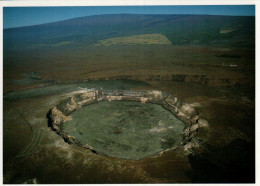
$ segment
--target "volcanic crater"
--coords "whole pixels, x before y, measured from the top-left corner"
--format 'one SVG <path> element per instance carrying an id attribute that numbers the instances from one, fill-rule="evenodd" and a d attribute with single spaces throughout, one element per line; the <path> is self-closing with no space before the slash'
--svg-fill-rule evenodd
<path id="1" fill-rule="evenodd" d="M 178 98 L 167 93 L 155 90 L 143 91 L 115 90 L 114 91 L 90 89 L 86 89 L 69 93 L 66 98 L 48 112 L 49 126 L 69 144 L 75 144 L 90 150 L 95 153 L 117 158 L 137 160 L 143 159 L 147 157 L 161 154 L 169 150 L 175 149 L 188 143 L 194 137 L 198 130 L 200 121 L 198 112 L 190 105 L 186 103 L 182 103 Z"/>

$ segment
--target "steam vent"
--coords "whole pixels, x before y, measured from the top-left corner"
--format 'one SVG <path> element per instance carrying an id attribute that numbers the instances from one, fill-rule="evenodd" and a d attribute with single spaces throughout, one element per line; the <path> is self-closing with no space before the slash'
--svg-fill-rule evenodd
<path id="1" fill-rule="evenodd" d="M 149 156 L 157 155 L 169 150 L 172 150 L 186 144 L 196 133 L 199 126 L 199 116 L 197 111 L 188 104 L 181 102 L 178 98 L 162 92 L 158 91 L 104 91 L 88 89 L 70 93 L 67 98 L 50 110 L 48 114 L 49 124 L 56 133 L 63 137 L 66 142 L 70 144 L 75 144 L 90 150 L 96 153 L 108 156 L 126 159 L 139 160 Z"/>

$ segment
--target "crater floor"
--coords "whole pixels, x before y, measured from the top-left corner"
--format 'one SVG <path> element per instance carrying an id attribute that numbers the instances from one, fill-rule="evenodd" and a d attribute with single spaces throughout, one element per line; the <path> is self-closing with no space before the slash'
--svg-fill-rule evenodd
<path id="1" fill-rule="evenodd" d="M 75 137 L 80 143 L 89 145 L 93 149 L 100 153 L 110 156 L 127 159 L 139 160 L 151 155 L 154 155 L 169 148 L 173 148 L 182 142 L 182 138 L 181 133 L 184 128 L 184 123 L 175 117 L 173 114 L 166 110 L 161 106 L 156 104 L 125 101 L 115 101 L 109 102 L 104 102 L 91 104 L 80 109 L 71 114 L 73 120 L 63 123 L 62 130 L 67 133 Z"/>

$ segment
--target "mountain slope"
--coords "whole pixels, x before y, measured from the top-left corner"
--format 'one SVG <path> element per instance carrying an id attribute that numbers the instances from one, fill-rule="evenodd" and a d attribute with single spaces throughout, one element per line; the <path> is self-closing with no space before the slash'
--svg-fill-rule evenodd
<path id="1" fill-rule="evenodd" d="M 116 15 L 102 15 L 83 17 L 51 23 L 17 28 L 4 29 L 4 50 L 17 49 L 28 49 L 38 47 L 44 47 L 57 46 L 61 47 L 70 46 L 92 45 L 96 43 L 100 40 L 111 38 L 147 34 L 163 34 L 170 40 L 173 45 L 200 45 L 223 46 L 246 47 L 250 47 L 254 46 L 255 34 L 255 17 L 249 16 L 220 16 L 198 15 L 146 15 L 124 14 L 120 14 Z"/>

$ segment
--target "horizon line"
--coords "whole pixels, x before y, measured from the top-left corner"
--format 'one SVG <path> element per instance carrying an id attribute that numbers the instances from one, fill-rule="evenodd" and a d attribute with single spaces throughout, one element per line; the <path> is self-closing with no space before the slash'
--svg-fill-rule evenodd
<path id="1" fill-rule="evenodd" d="M 97 14 L 82 16 L 74 17 L 66 19 L 59 20 L 55 21 L 42 23 L 29 25 L 20 26 L 10 27 L 3 28 L 3 30 L 12 29 L 22 28 L 25 27 L 29 27 L 43 25 L 52 23 L 56 23 L 70 20 L 82 18 L 87 17 L 99 16 L 110 15 L 184 15 L 205 16 L 221 16 L 238 17 L 255 17 L 255 15 L 235 15 L 213 14 L 186 14 L 188 13 L 182 14 L 156 14 L 158 13 L 150 14 L 132 13 L 120 13 L 116 14 Z"/>

